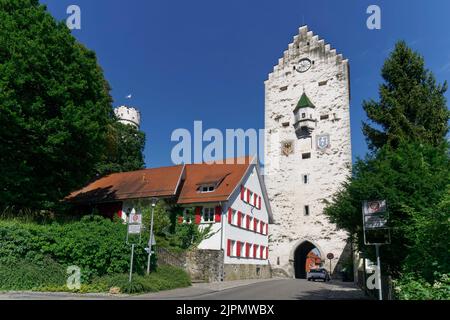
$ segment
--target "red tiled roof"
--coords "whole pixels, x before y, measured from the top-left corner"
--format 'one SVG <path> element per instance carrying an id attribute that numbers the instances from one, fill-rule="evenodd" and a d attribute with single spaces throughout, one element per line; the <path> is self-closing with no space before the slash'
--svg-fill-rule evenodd
<path id="1" fill-rule="evenodd" d="M 242 179 L 250 164 L 250 159 L 246 158 L 246 161 L 241 164 L 213 164 L 198 164 L 186 165 L 186 179 L 181 190 L 178 200 L 178 204 L 184 204 L 208 202 L 215 202 L 226 201 Z M 199 187 L 204 184 L 215 184 L 216 188 L 213 192 L 207 193 L 202 193 L 198 192 Z"/>
<path id="2" fill-rule="evenodd" d="M 101 203 L 153 197 L 166 197 L 175 196 L 179 190 L 178 204 L 183 204 L 226 201 L 231 194 L 238 186 L 251 163 L 251 158 L 243 158 L 233 159 L 233 164 L 227 164 L 226 159 L 224 164 L 218 164 L 208 163 L 147 169 L 138 171 L 113 174 L 100 179 L 90 184 L 84 188 L 69 195 L 65 200 L 74 203 Z M 198 192 L 199 187 L 204 184 L 215 184 L 216 188 L 212 193 L 202 193 Z"/>
<path id="3" fill-rule="evenodd" d="M 175 195 L 183 172 L 183 165 L 166 167 L 141 170 L 137 171 L 112 174 L 95 181 L 84 188 L 70 194 L 65 200 L 76 203 L 97 203 L 119 201 L 129 199 L 156 197 L 167 197 Z"/>

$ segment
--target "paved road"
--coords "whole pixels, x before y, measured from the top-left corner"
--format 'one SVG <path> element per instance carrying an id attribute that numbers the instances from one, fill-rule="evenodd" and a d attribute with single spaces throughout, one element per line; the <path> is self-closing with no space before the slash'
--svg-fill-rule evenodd
<path id="1" fill-rule="evenodd" d="M 219 290 L 212 288 L 210 292 L 199 293 L 195 295 L 183 295 L 181 291 L 172 293 L 168 292 L 139 296 L 138 299 L 167 299 L 200 300 L 319 300 L 366 299 L 363 292 L 350 283 L 346 283 L 334 281 L 326 283 L 320 282 L 309 282 L 305 280 L 291 279 L 275 279 L 277 280 L 261 281 L 253 283 Z"/>
<path id="2" fill-rule="evenodd" d="M 193 299 L 220 300 L 309 300 L 350 299 L 361 299 L 365 298 L 363 292 L 351 285 L 344 283 L 333 283 L 311 282 L 304 280 L 288 279 L 290 280 L 278 280 L 258 283 L 217 292 L 196 297 Z"/>
<path id="3" fill-rule="evenodd" d="M 34 299 L 41 300 L 52 300 L 111 299 L 156 300 L 236 300 L 330 300 L 366 299 L 362 291 L 356 288 L 353 284 L 334 281 L 326 283 L 318 282 L 309 282 L 305 280 L 282 279 L 239 281 L 211 284 L 195 284 L 191 287 L 149 294 L 134 296 L 98 294 L 80 295 L 64 293 L 55 293 L 13 292 L 0 294 L 0 300 L 13 300 L 17 299 L 24 300 Z"/>

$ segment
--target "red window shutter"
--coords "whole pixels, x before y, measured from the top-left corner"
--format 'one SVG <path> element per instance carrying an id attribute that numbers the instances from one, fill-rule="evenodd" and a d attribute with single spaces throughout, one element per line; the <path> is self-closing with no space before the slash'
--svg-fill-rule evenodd
<path id="1" fill-rule="evenodd" d="M 250 245 L 251 247 L 250 243 L 246 243 L 246 257 L 249 258 L 250 256 Z"/>
<path id="2" fill-rule="evenodd" d="M 242 184 L 241 186 L 241 200 L 244 201 L 245 195 L 245 188 Z"/>
<path id="3" fill-rule="evenodd" d="M 257 206 L 257 201 L 258 197 L 255 193 L 254 195 L 253 200 L 253 204 L 256 208 Z"/>
<path id="4" fill-rule="evenodd" d="M 237 249 L 237 257 L 240 257 L 241 255 L 241 242 L 237 241 L 236 243 Z"/>
<path id="5" fill-rule="evenodd" d="M 266 224 L 265 236 L 266 235 L 268 235 L 268 224 Z"/>
<path id="6" fill-rule="evenodd" d="M 195 210 L 195 222 L 196 224 L 200 224 L 201 223 L 202 207 L 196 207 Z"/>
<path id="7" fill-rule="evenodd" d="M 253 248 L 253 258 L 256 258 L 257 256 L 257 250 L 258 246 L 254 245 Z"/>
<path id="8" fill-rule="evenodd" d="M 181 224 L 182 224 L 184 219 L 183 220 L 183 216 L 179 216 L 178 219 L 178 223 Z"/>
<path id="9" fill-rule="evenodd" d="M 263 259 L 264 249 L 264 247 L 262 246 L 260 246 L 260 258 Z"/>
<path id="10" fill-rule="evenodd" d="M 228 223 L 231 224 L 232 224 L 232 208 L 229 208 L 228 211 Z"/>
<path id="11" fill-rule="evenodd" d="M 239 210 L 238 213 L 238 224 L 237 222 L 238 227 L 241 227 L 242 214 Z"/>
<path id="12" fill-rule="evenodd" d="M 231 256 L 231 241 L 232 240 L 228 239 L 227 244 L 227 256 Z"/>
<path id="13" fill-rule="evenodd" d="M 258 219 L 254 219 L 254 231 L 257 232 L 258 223 Z"/>
<path id="14" fill-rule="evenodd" d="M 250 200 L 251 202 L 250 198 L 250 194 L 251 192 L 248 188 L 247 191 L 247 203 L 251 204 L 249 203 L 251 203 Z"/>
<path id="15" fill-rule="evenodd" d="M 259 196 L 258 199 L 258 209 L 261 209 L 261 196 Z"/>
<path id="16" fill-rule="evenodd" d="M 250 217 L 251 216 L 247 215 L 246 220 L 246 227 L 249 231 L 250 227 Z"/>
<path id="17" fill-rule="evenodd" d="M 266 257 L 264 258 L 268 259 L 269 257 L 269 249 L 270 248 L 266 247 Z"/>
<path id="18" fill-rule="evenodd" d="M 220 206 L 216 206 L 215 209 L 215 222 L 221 222 L 222 208 Z"/>

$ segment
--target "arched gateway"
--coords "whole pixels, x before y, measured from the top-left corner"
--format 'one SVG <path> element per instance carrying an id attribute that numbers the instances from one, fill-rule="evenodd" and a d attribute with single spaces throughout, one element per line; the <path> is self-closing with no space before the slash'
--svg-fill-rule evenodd
<path id="1" fill-rule="evenodd" d="M 321 266 L 324 260 L 324 255 L 320 247 L 316 245 L 312 242 L 307 240 L 303 240 L 296 243 L 291 252 L 291 261 L 293 265 L 293 273 L 295 278 L 300 279 L 306 279 L 306 273 L 312 268 Z"/>

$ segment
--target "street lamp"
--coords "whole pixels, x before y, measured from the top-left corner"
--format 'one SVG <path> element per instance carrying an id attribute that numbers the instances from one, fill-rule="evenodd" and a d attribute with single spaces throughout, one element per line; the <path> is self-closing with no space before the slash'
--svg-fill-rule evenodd
<path id="1" fill-rule="evenodd" d="M 156 198 L 152 198 L 152 202 L 151 204 L 152 208 L 151 215 L 150 232 L 149 245 L 148 257 L 147 268 L 147 276 L 150 272 L 151 257 L 152 255 L 153 236 L 154 216 L 154 209 L 158 201 L 158 199 Z"/>

